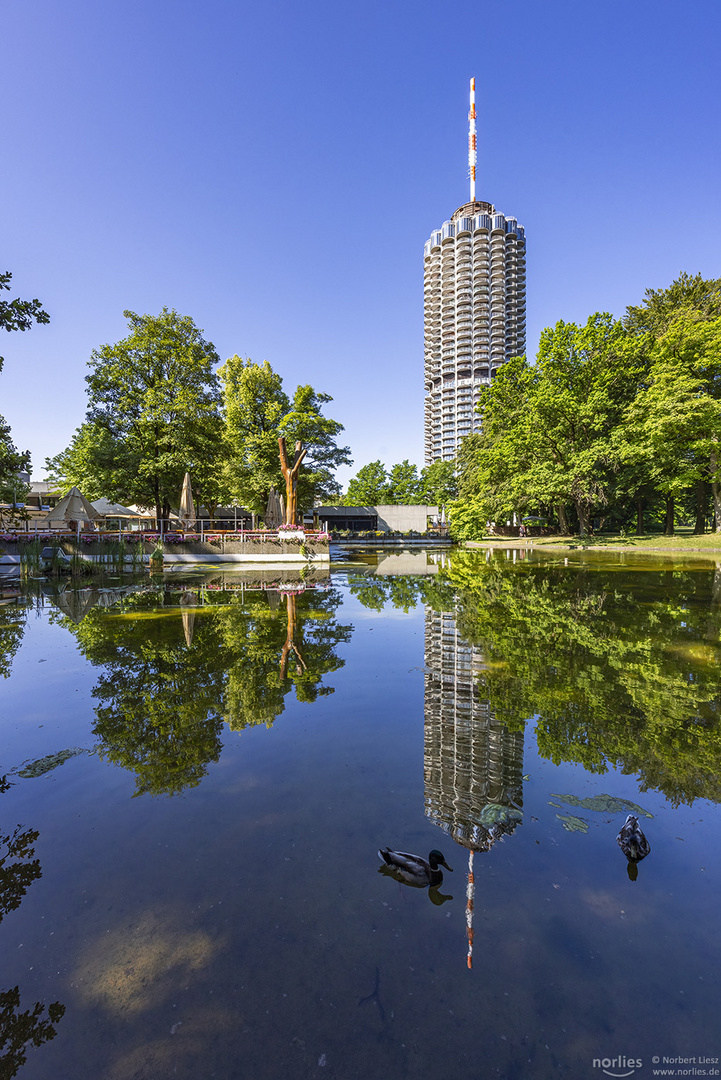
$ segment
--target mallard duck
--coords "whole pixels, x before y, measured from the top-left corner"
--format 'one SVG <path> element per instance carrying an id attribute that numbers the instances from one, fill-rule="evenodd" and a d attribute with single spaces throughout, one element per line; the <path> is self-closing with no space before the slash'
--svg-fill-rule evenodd
<path id="1" fill-rule="evenodd" d="M 629 860 L 637 862 L 646 857 L 650 851 L 650 844 L 639 825 L 638 820 L 634 815 L 629 814 L 617 837 L 617 842 Z"/>
<path id="2" fill-rule="evenodd" d="M 452 873 L 452 868 L 447 864 L 442 853 L 436 849 L 430 851 L 428 861 L 415 854 L 395 851 L 387 848 L 379 850 L 378 854 L 385 865 L 380 868 L 381 872 L 389 873 L 397 880 L 414 887 L 423 888 L 430 886 L 438 886 L 443 880 L 443 873 L 438 869 L 439 863 Z"/>

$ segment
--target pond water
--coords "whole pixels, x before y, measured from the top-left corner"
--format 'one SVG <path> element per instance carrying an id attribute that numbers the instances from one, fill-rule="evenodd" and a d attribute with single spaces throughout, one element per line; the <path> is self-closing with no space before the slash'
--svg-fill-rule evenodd
<path id="1" fill-rule="evenodd" d="M 0 651 L 2 751 L 0 809 L 0 1077 L 30 1080 L 210 1078 L 520 1078 L 679 1075 L 719 1075 L 721 954 L 719 930 L 721 799 L 721 569 L 712 564 L 581 554 L 549 559 L 530 552 L 368 553 L 301 579 L 216 571 L 108 581 L 79 589 L 43 581 L 1 588 Z M 437 847 L 453 869 L 436 889 L 410 888 L 380 872 L 379 846 L 427 855 Z M 644 861 L 630 864 L 615 839 L 629 812 L 636 815 L 652 849 Z"/>

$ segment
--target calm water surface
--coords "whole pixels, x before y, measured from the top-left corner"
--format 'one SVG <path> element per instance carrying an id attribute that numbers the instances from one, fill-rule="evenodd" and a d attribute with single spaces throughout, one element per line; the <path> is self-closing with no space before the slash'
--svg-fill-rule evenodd
<path id="1" fill-rule="evenodd" d="M 553 560 L 532 555 L 417 553 L 393 556 L 367 554 L 303 582 L 216 572 L 106 582 L 80 591 L 46 582 L 1 590 L 0 647 L 2 751 L 0 809 L 0 1078 L 31 1080 L 207 1078 L 528 1078 L 604 1076 L 595 1059 L 642 1059 L 631 1075 L 652 1077 L 652 1057 L 711 1057 L 721 1057 L 720 1011 L 721 570 L 707 562 L 678 564 L 576 554 Z M 422 853 L 440 847 L 452 869 L 436 892 L 406 887 L 379 872 L 378 846 Z M 652 847 L 648 859 L 631 867 L 615 841 L 628 812 L 635 812 Z"/>

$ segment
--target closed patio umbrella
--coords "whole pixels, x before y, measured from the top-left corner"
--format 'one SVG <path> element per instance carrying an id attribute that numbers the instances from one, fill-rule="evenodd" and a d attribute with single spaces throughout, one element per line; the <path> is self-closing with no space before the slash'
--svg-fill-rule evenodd
<path id="1" fill-rule="evenodd" d="M 189 473 L 186 472 L 183 483 L 180 500 L 178 515 L 183 525 L 184 529 L 187 529 L 190 523 L 194 523 L 196 519 L 196 514 L 194 505 L 190 477 Z"/>

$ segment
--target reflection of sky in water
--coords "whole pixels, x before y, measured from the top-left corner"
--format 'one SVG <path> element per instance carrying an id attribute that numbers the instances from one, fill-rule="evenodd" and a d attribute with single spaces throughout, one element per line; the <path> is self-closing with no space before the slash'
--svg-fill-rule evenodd
<path id="1" fill-rule="evenodd" d="M 421 604 L 387 619 L 344 589 L 340 606 L 324 614 L 354 632 L 333 647 L 345 666 L 329 666 L 321 683 L 334 691 L 306 703 L 290 692 L 273 724 L 220 729 L 222 752 L 198 784 L 173 797 L 139 795 L 133 774 L 90 754 L 76 754 L 36 778 L 19 779 L 0 798 L 4 821 L 38 831 L 34 848 L 43 872 L 0 925 L 4 988 L 19 985 L 24 1008 L 60 1001 L 67 1007 L 54 1040 L 28 1052 L 24 1080 L 82 1074 L 99 1078 L 240 1076 L 257 1077 L 537 1077 L 594 1075 L 593 1057 L 642 1057 L 646 1075 L 652 1054 L 718 1054 L 719 968 L 719 810 L 704 799 L 677 808 L 615 767 L 598 775 L 537 756 L 533 720 L 509 740 L 473 687 L 434 681 L 428 626 L 436 617 Z M 48 610 L 31 611 L 3 693 L 4 772 L 70 747 L 94 748 L 95 687 L 104 669 L 90 665 L 67 626 L 48 624 Z M 422 853 L 439 846 L 455 871 L 444 875 L 443 891 L 455 899 L 442 905 L 377 873 L 379 845 Z M 467 809 L 502 803 L 509 798 L 522 809 L 523 822 L 474 855 L 473 969 L 467 970 Z M 558 795 L 584 800 L 607 793 L 638 804 L 654 816 L 642 821 L 653 850 L 631 883 L 615 838 L 626 816 L 566 803 Z M 201 650 L 214 615 L 196 607 L 189 647 L 179 604 L 169 594 L 162 619 L 114 619 L 114 627 L 156 636 L 160 648 Z M 491 753 L 455 755 L 433 723 L 455 724 L 460 746 L 477 753 L 474 724 Z M 458 672 L 466 662 L 448 624 L 446 661 Z M 565 830 L 559 812 L 585 820 L 587 832 Z M 254 625 L 225 620 L 227 634 L 255 633 Z M 282 621 L 268 639 L 270 651 L 287 641 Z M 317 608 L 309 593 L 298 600 L 297 619 Z M 639 582 L 645 601 L 658 596 L 658 584 Z M 113 621 L 110 607 L 98 616 L 97 634 Z M 443 796 L 436 808 L 443 821 L 428 813 L 434 792 Z M 272 617 L 288 618 L 284 600 Z"/>

